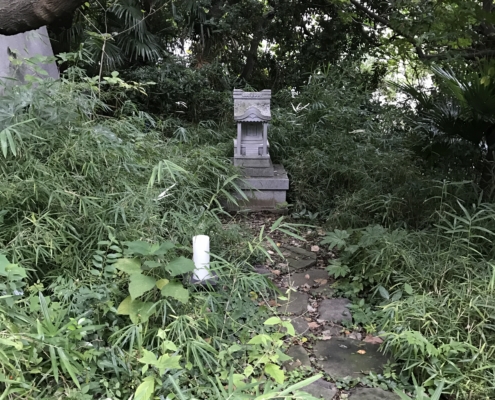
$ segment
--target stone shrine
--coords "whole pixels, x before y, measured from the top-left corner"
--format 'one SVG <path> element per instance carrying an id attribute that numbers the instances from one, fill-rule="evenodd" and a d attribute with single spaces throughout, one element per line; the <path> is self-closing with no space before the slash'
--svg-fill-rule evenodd
<path id="1" fill-rule="evenodd" d="M 246 202 L 239 194 L 235 196 L 239 203 L 238 207 L 232 204 L 228 204 L 228 209 L 232 211 L 243 210 L 255 211 L 272 210 L 283 210 L 286 206 L 286 192 L 289 187 L 289 179 L 282 165 L 273 165 L 269 153 L 268 131 L 271 114 L 270 110 L 271 90 L 264 90 L 260 92 L 246 92 L 236 88 L 233 93 L 234 103 L 234 119 L 237 124 L 237 137 L 234 141 L 234 156 L 233 161 L 235 166 L 240 167 L 244 176 L 238 184 L 248 199 Z"/>

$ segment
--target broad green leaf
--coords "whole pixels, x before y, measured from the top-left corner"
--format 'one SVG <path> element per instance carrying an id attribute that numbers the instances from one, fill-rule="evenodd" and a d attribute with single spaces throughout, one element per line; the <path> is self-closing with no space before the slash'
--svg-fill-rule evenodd
<path id="1" fill-rule="evenodd" d="M 228 349 L 228 353 L 231 354 L 238 351 L 242 350 L 243 348 L 242 346 L 238 344 L 235 344 L 231 346 Z"/>
<path id="2" fill-rule="evenodd" d="M 266 325 L 276 325 L 281 323 L 283 321 L 278 317 L 272 317 L 270 318 L 263 323 Z"/>
<path id="3" fill-rule="evenodd" d="M 157 363 L 156 365 L 162 372 L 162 376 L 164 372 L 163 370 L 168 369 L 181 369 L 180 362 L 180 360 L 181 356 L 170 356 L 166 354 L 164 354 L 159 358 Z"/>
<path id="4" fill-rule="evenodd" d="M 185 273 L 193 271 L 195 268 L 194 262 L 193 261 L 182 256 L 180 257 L 175 259 L 170 262 L 166 267 L 166 268 L 170 273 L 172 276 L 176 276 Z"/>
<path id="5" fill-rule="evenodd" d="M 148 276 L 140 274 L 132 274 L 130 277 L 129 292 L 133 300 L 139 297 L 155 287 L 156 281 L 153 277 Z"/>
<path id="6" fill-rule="evenodd" d="M 143 349 L 143 356 L 137 360 L 141 363 L 146 364 L 156 365 L 157 361 L 157 359 L 156 355 L 152 352 L 145 349 Z"/>
<path id="7" fill-rule="evenodd" d="M 380 294 L 383 298 L 388 300 L 390 297 L 389 293 L 384 287 L 380 285 L 378 288 L 378 290 Z"/>
<path id="8" fill-rule="evenodd" d="M 247 377 L 249 377 L 254 371 L 254 367 L 252 365 L 248 365 L 244 370 L 243 374 Z"/>
<path id="9" fill-rule="evenodd" d="M 183 287 L 180 282 L 174 281 L 170 282 L 161 289 L 162 296 L 169 297 L 173 298 L 185 304 L 189 298 L 189 291 Z"/>
<path id="10" fill-rule="evenodd" d="M 123 243 L 127 246 L 127 248 L 124 252 L 127 254 L 129 254 L 150 255 L 151 253 L 152 244 L 149 243 L 144 241 L 135 241 L 131 242 L 127 242 Z"/>
<path id="11" fill-rule="evenodd" d="M 250 344 L 266 344 L 269 342 L 271 342 L 272 338 L 271 339 L 270 335 L 264 334 L 260 334 L 255 336 L 247 343 Z"/>
<path id="12" fill-rule="evenodd" d="M 141 265 L 139 261 L 140 260 L 134 259 L 126 258 L 122 258 L 116 261 L 114 265 L 117 269 L 126 273 L 130 275 L 138 273 L 141 273 Z"/>
<path id="13" fill-rule="evenodd" d="M 172 341 L 166 340 L 162 342 L 160 346 L 163 351 L 168 350 L 173 351 L 177 351 L 177 347 L 176 346 Z"/>
<path id="14" fill-rule="evenodd" d="M 137 388 L 134 396 L 134 400 L 147 400 L 151 399 L 154 393 L 154 387 L 155 383 L 154 378 L 153 376 L 149 376 L 144 379 L 144 380 Z"/>
<path id="15" fill-rule="evenodd" d="M 287 332 L 290 336 L 295 336 L 295 329 L 291 322 L 289 321 L 283 321 L 282 324 L 282 326 L 286 328 Z"/>
<path id="16" fill-rule="evenodd" d="M 281 370 L 280 366 L 273 364 L 267 364 L 265 367 L 265 373 L 272 377 L 277 383 L 281 384 L 285 381 L 285 376 L 283 370 Z"/>
<path id="17" fill-rule="evenodd" d="M 169 280 L 165 279 L 161 279 L 156 282 L 156 287 L 160 290 L 166 285 L 169 283 Z"/>
<path id="18" fill-rule="evenodd" d="M 131 296 L 129 296 L 123 300 L 120 304 L 117 310 L 117 314 L 122 315 L 130 315 L 131 309 L 131 304 L 132 300 Z"/>
<path id="19" fill-rule="evenodd" d="M 241 389 L 246 386 L 246 383 L 244 382 L 245 376 L 241 374 L 233 374 L 232 379 L 233 377 L 233 385 L 237 388 L 241 388 Z"/>
<path id="20" fill-rule="evenodd" d="M 166 254 L 168 251 L 169 250 L 175 247 L 174 243 L 173 243 L 169 241 L 165 241 L 165 242 L 152 248 L 152 254 L 157 256 Z"/>
<path id="21" fill-rule="evenodd" d="M 133 323 L 136 324 L 148 321 L 149 317 L 154 313 L 155 309 L 155 304 L 148 302 L 143 302 L 138 300 L 131 301 L 130 313 L 129 315 Z"/>
<path id="22" fill-rule="evenodd" d="M 405 282 L 404 288 L 405 292 L 410 295 L 413 293 L 413 290 L 410 284 L 406 283 Z"/>

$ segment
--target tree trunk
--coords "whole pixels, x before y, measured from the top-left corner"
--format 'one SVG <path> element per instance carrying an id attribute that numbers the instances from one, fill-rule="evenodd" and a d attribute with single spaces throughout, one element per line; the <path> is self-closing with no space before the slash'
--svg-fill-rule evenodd
<path id="1" fill-rule="evenodd" d="M 41 27 L 50 24 L 59 19 L 69 17 L 86 0 L 0 0 L 0 35 L 13 35 L 40 28 Z"/>
<path id="2" fill-rule="evenodd" d="M 484 200 L 492 200 L 494 196 L 495 188 L 495 126 L 492 126 L 485 135 L 485 139 L 487 147 L 487 155 L 484 161 L 484 163 L 481 176 L 480 185 L 484 193 Z"/>

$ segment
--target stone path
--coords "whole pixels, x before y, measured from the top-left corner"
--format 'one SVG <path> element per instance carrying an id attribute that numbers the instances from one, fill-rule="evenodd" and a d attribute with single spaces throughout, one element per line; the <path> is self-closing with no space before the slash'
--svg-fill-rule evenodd
<path id="1" fill-rule="evenodd" d="M 361 331 L 351 332 L 352 315 L 349 308 L 350 300 L 343 298 L 334 298 L 330 279 L 325 269 L 325 261 L 321 262 L 322 254 L 318 246 L 313 246 L 315 251 L 309 251 L 299 246 L 295 245 L 281 245 L 281 250 L 285 260 L 273 266 L 273 270 L 266 267 L 259 267 L 258 272 L 268 275 L 281 290 L 288 299 L 277 301 L 278 311 L 285 319 L 290 319 L 300 339 L 307 338 L 292 345 L 286 352 L 293 359 L 284 364 L 286 371 L 308 368 L 325 373 L 325 378 L 313 383 L 303 390 L 315 397 L 328 400 L 348 398 L 350 400 L 398 400 L 398 395 L 375 388 L 356 388 L 349 391 L 339 392 L 333 382 L 349 377 L 354 378 L 364 377 L 371 372 L 380 373 L 389 359 L 378 350 L 380 339 L 372 336 L 365 337 Z"/>

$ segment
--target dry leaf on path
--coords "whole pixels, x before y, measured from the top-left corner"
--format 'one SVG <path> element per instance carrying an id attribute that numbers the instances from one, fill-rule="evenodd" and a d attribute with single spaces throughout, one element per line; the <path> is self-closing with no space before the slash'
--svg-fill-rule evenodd
<path id="1" fill-rule="evenodd" d="M 315 245 L 313 246 L 311 246 L 311 251 L 314 252 L 318 252 L 320 250 L 319 246 Z"/>
<path id="2" fill-rule="evenodd" d="M 317 329 L 320 325 L 316 322 L 309 322 L 308 325 L 309 328 L 312 329 Z"/>
<path id="3" fill-rule="evenodd" d="M 328 281 L 325 279 L 315 279 L 314 281 L 320 286 L 322 286 L 326 284 L 327 284 Z"/>
<path id="4" fill-rule="evenodd" d="M 332 338 L 331 333 L 328 329 L 327 331 L 323 331 L 322 334 L 321 340 L 330 340 Z"/>
<path id="5" fill-rule="evenodd" d="M 281 273 L 281 271 L 279 270 L 272 270 L 272 274 L 277 275 L 275 276 L 279 276 Z"/>
<path id="6" fill-rule="evenodd" d="M 309 280 L 310 279 L 310 275 L 308 274 L 306 274 L 305 277 L 305 279 Z"/>
<path id="7" fill-rule="evenodd" d="M 307 308 L 308 312 L 314 312 L 316 311 L 315 308 L 314 308 L 310 305 L 308 305 Z"/>
<path id="8" fill-rule="evenodd" d="M 273 307 L 277 306 L 277 301 L 275 300 L 271 300 L 268 302 L 271 307 Z"/>
<path id="9" fill-rule="evenodd" d="M 367 335 L 363 340 L 364 342 L 372 344 L 379 344 L 383 343 L 383 339 L 379 338 L 381 337 L 376 337 L 371 335 Z"/>
<path id="10" fill-rule="evenodd" d="M 357 353 L 362 355 L 367 353 L 366 352 L 365 350 L 364 350 L 358 350 Z"/>

